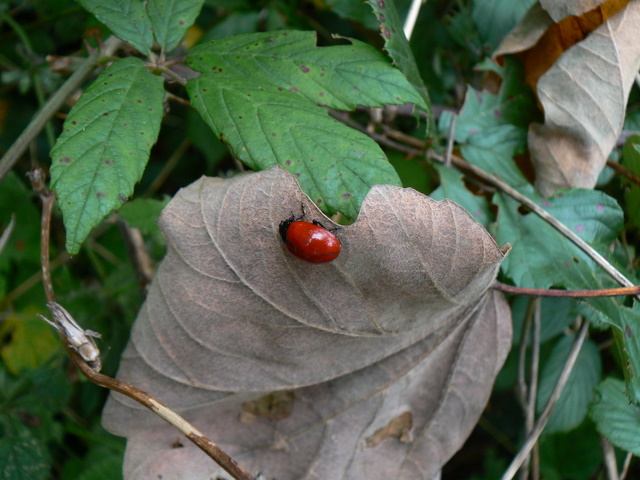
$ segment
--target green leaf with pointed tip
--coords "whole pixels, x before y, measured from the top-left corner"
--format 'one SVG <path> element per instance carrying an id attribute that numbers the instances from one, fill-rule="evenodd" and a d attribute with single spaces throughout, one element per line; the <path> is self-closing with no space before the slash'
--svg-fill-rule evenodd
<path id="1" fill-rule="evenodd" d="M 146 8 L 153 28 L 153 32 L 157 41 L 165 51 L 170 50 L 176 46 L 184 36 L 189 28 L 193 25 L 204 3 L 204 0 L 148 0 Z"/>
<path id="2" fill-rule="evenodd" d="M 162 79 L 149 73 L 140 59 L 130 57 L 118 61 L 103 72 L 85 92 L 69 114 L 64 125 L 64 129 L 52 151 L 51 184 L 57 195 L 67 232 L 67 250 L 71 253 L 77 253 L 81 244 L 92 229 L 114 210 L 121 206 L 133 192 L 134 184 L 140 180 L 149 157 L 150 150 L 157 138 L 163 113 L 162 105 L 164 94 Z"/>
<path id="3" fill-rule="evenodd" d="M 271 86 L 262 87 L 257 85 L 254 78 L 230 74 L 210 76 L 204 75 L 189 81 L 187 87 L 192 105 L 202 116 L 206 122 L 238 158 L 254 169 L 262 170 L 278 163 L 296 176 L 302 188 L 318 206 L 330 214 L 340 211 L 351 218 L 355 218 L 364 197 L 373 184 L 400 184 L 399 178 L 378 145 L 367 136 L 329 117 L 325 109 L 312 104 L 305 98 L 288 90 Z"/>
<path id="4" fill-rule="evenodd" d="M 640 444 L 638 440 L 640 436 L 640 407 L 629 402 L 629 398 L 625 393 L 626 387 L 623 381 L 612 378 L 606 378 L 597 388 L 595 398 L 590 407 L 589 415 L 596 424 L 596 429 L 614 445 L 635 455 L 640 455 Z"/>
<path id="5" fill-rule="evenodd" d="M 587 414 L 588 406 L 592 399 L 594 389 L 600 379 L 602 369 L 600 355 L 597 347 L 592 340 L 586 339 L 563 391 L 545 429 L 545 433 L 565 432 L 577 427 L 584 419 Z M 562 371 L 576 336 L 563 336 L 554 346 L 543 367 L 536 408 L 538 413 L 542 412 L 548 401 Z"/>
<path id="6" fill-rule="evenodd" d="M 426 108 L 424 101 L 400 70 L 392 66 L 384 56 L 372 47 L 362 42 L 350 39 L 351 45 L 316 47 L 316 33 L 299 31 L 282 31 L 274 32 L 244 34 L 213 41 L 193 49 L 186 62 L 194 69 L 212 77 L 223 75 L 248 76 L 255 84 L 263 86 L 271 85 L 297 93 L 305 97 L 314 104 L 321 104 L 339 110 L 354 110 L 357 106 L 378 107 L 393 104 L 414 103 Z"/>
<path id="7" fill-rule="evenodd" d="M 124 41 L 128 42 L 141 52 L 145 54 L 149 54 L 153 45 L 153 27 L 141 0 L 79 0 L 79 3 L 112 31 L 114 35 Z"/>
<path id="8" fill-rule="evenodd" d="M 379 22 L 382 36 L 385 42 L 385 48 L 397 66 L 406 76 L 410 82 L 423 98 L 425 107 L 429 111 L 430 101 L 427 89 L 420 75 L 418 67 L 409 43 L 404 33 L 403 25 L 399 18 L 395 5 L 392 0 L 371 0 L 366 2 L 371 6 L 375 15 Z"/>

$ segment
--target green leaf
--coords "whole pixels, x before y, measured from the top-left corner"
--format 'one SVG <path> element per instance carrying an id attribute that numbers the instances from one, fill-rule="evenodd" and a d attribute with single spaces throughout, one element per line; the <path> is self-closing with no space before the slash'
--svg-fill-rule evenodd
<path id="1" fill-rule="evenodd" d="M 18 377 L 12 377 L 2 363 L 0 363 L 0 431 L 6 435 L 14 435 L 19 436 L 28 435 L 32 427 L 16 416 L 16 412 L 21 412 L 24 418 L 29 418 L 37 427 L 38 438 L 48 442 L 52 441 L 56 442 L 61 440 L 63 433 L 59 419 L 59 412 L 69 400 L 71 391 L 71 383 L 60 366 L 47 368 L 41 367 L 25 371 Z"/>
<path id="2" fill-rule="evenodd" d="M 596 424 L 596 429 L 614 445 L 635 455 L 640 455 L 640 444 L 638 440 L 640 436 L 640 406 L 630 403 L 628 397 L 625 393 L 625 385 L 623 381 L 612 378 L 606 378 L 597 388 L 594 401 L 590 406 L 589 415 Z"/>
<path id="3" fill-rule="evenodd" d="M 554 478 L 565 480 L 570 479 L 574 480 L 591 478 L 594 471 L 598 469 L 602 461 L 602 450 L 600 444 L 600 439 L 591 421 L 585 421 L 577 428 L 569 432 L 543 436 L 540 440 L 540 466 L 541 478 L 547 479 Z M 493 478 L 500 478 L 499 474 Z"/>
<path id="4" fill-rule="evenodd" d="M 541 313 L 540 342 L 543 343 L 555 337 L 561 333 L 574 321 L 577 314 L 576 310 L 577 300 L 569 298 L 541 298 Z M 532 297 L 518 296 L 513 299 L 512 305 L 513 333 L 514 344 L 519 344 L 522 333 L 522 329 L 529 305 Z M 532 338 L 529 334 L 527 344 L 530 345 Z"/>
<path id="5" fill-rule="evenodd" d="M 29 388 L 24 394 L 15 399 L 15 405 L 38 416 L 49 416 L 53 418 L 68 402 L 71 396 L 71 381 L 65 374 L 63 369 L 56 367 L 42 367 L 25 372 L 19 377 L 19 381 L 25 380 L 29 382 Z M 46 323 L 39 319 L 38 319 L 42 323 Z"/>
<path id="6" fill-rule="evenodd" d="M 494 198 L 499 209 L 495 235 L 499 243 L 509 242 L 514 247 L 501 266 L 502 272 L 513 280 L 519 287 L 544 288 L 555 287 L 571 289 L 588 289 L 609 288 L 613 285 L 611 280 L 591 258 L 537 215 L 521 210 L 519 203 L 499 193 Z M 574 189 L 558 192 L 554 197 L 542 198 L 529 186 L 520 189 L 528 196 L 607 258 L 611 256 L 608 247 L 613 242 L 621 228 L 623 215 L 616 201 L 599 191 Z M 587 311 L 589 320 L 596 325 L 603 321 L 623 329 L 625 313 L 618 300 L 611 297 L 589 298 L 582 309 Z"/>
<path id="7" fill-rule="evenodd" d="M 38 439 L 30 435 L 22 435 L 19 437 L 11 437 L 7 436 L 0 439 L 0 464 L 2 467 L 0 470 L 0 480 L 47 480 L 50 476 L 50 456 L 44 444 Z"/>
<path id="8" fill-rule="evenodd" d="M 622 328 L 614 328 L 612 331 L 615 344 L 620 359 L 620 363 L 624 366 L 623 371 L 627 385 L 627 395 L 636 405 L 640 405 L 640 305 L 636 302 L 634 302 L 633 310 L 622 306 L 619 310 L 622 324 Z"/>
<path id="9" fill-rule="evenodd" d="M 116 453 L 106 452 L 105 454 L 86 465 L 79 471 L 65 477 L 70 480 L 117 480 L 123 478 L 122 468 L 125 456 L 121 453 Z"/>
<path id="10" fill-rule="evenodd" d="M 486 131 L 498 126 L 509 125 L 525 130 L 528 128 L 535 105 L 531 91 L 522 80 L 522 67 L 511 61 L 507 61 L 502 73 L 503 82 L 497 95 L 485 91 L 481 92 L 471 88 L 467 90 L 463 106 L 456 120 L 455 129 L 455 140 L 460 143 L 466 143 L 472 135 L 484 135 Z M 443 112 L 439 120 L 438 129 L 442 135 L 447 136 L 453 115 L 449 112 Z"/>
<path id="11" fill-rule="evenodd" d="M 354 110 L 357 106 L 380 107 L 391 104 L 414 103 L 426 107 L 422 99 L 400 71 L 392 66 L 382 54 L 369 45 L 356 40 L 350 40 L 352 44 L 317 48 L 315 32 L 282 31 L 274 32 L 244 34 L 213 41 L 194 48 L 186 62 L 194 69 L 211 78 L 237 76 L 249 77 L 256 85 L 266 87 L 271 85 L 305 96 L 313 105 L 320 104 L 339 110 Z"/>
<path id="12" fill-rule="evenodd" d="M 472 7 L 472 15 L 478 30 L 483 40 L 492 50 L 496 48 L 504 37 L 510 32 L 533 4 L 536 0 L 522 0 L 515 2 L 512 0 L 484 0 L 479 2 L 473 2 Z"/>
<path id="13" fill-rule="evenodd" d="M 499 125 L 485 130 L 480 134 L 474 134 L 469 136 L 466 144 L 461 146 L 462 155 L 467 161 L 498 177 L 510 185 L 516 187 L 528 184 L 527 180 L 521 172 L 513 159 L 516 154 L 525 150 L 527 135 L 525 130 L 511 125 Z"/>
<path id="14" fill-rule="evenodd" d="M 403 31 L 403 25 L 400 20 L 393 0 L 370 0 L 366 2 L 372 7 L 374 13 L 380 24 L 381 33 L 385 43 L 385 49 L 398 67 L 406 76 L 415 89 L 422 97 L 424 101 L 423 106 L 428 111 L 431 104 L 428 93 L 421 76 L 415 59 L 409 43 Z"/>
<path id="15" fill-rule="evenodd" d="M 79 0 L 80 4 L 100 21 L 106 25 L 118 38 L 129 43 L 141 52 L 145 54 L 149 54 L 153 45 L 153 28 L 151 22 L 148 17 L 141 0 Z"/>
<path id="16" fill-rule="evenodd" d="M 585 418 L 595 388 L 600 378 L 602 367 L 598 348 L 592 340 L 586 339 L 565 387 L 545 429 L 546 433 L 565 432 L 577 427 Z M 542 377 L 540 382 L 536 408 L 538 413 L 542 412 L 548 401 L 560 375 L 574 341 L 575 335 L 563 337 L 557 342 L 547 360 L 542 371 Z"/>
<path id="17" fill-rule="evenodd" d="M 510 242 L 514 248 L 502 264 L 502 271 L 514 281 L 517 286 L 536 288 L 548 288 L 552 286 L 577 289 L 597 288 L 604 278 L 602 270 L 576 246 L 535 214 L 521 211 L 519 203 L 499 193 L 494 197 L 499 209 L 497 225 L 495 232 L 498 243 Z M 609 243 L 615 239 L 622 226 L 623 214 L 616 201 L 602 192 L 591 190 L 574 189 L 562 191 L 550 198 L 542 198 L 529 187 L 522 192 L 594 247 L 604 254 Z"/>
<path id="18" fill-rule="evenodd" d="M 372 13 L 371 8 L 363 2 L 350 0 L 331 0 L 331 2 L 327 2 L 327 6 L 340 17 L 360 23 L 368 29 L 375 30 L 378 26 L 378 22 L 376 18 Z"/>
<path id="19" fill-rule="evenodd" d="M 434 167 L 437 171 L 440 177 L 440 186 L 429 195 L 433 200 L 441 200 L 445 198 L 451 199 L 463 207 L 480 223 L 486 227 L 493 221 L 494 216 L 491 212 L 487 199 L 482 196 L 476 196 L 465 187 L 463 180 L 463 175 L 457 169 L 439 164 L 434 164 Z"/>
<path id="20" fill-rule="evenodd" d="M 236 11 L 231 12 L 218 23 L 217 23 L 210 29 L 206 31 L 198 43 L 203 44 L 212 40 L 240 34 L 257 32 L 261 20 L 260 11 Z"/>
<path id="21" fill-rule="evenodd" d="M 367 136 L 329 117 L 326 111 L 299 95 L 284 88 L 258 85 L 251 76 L 229 74 L 224 76 L 220 74 L 212 76 L 206 75 L 190 80 L 187 86 L 192 104 L 218 136 L 227 144 L 238 158 L 255 170 L 264 170 L 277 162 L 296 176 L 302 188 L 318 206 L 330 214 L 340 211 L 352 219 L 356 217 L 362 200 L 373 184 L 400 184 L 397 175 L 378 145 Z"/>
<path id="22" fill-rule="evenodd" d="M 104 71 L 84 93 L 67 117 L 62 134 L 51 152 L 52 162 L 51 172 L 52 188 L 56 192 L 67 232 L 67 250 L 71 253 L 77 253 L 82 243 L 92 229 L 114 210 L 121 206 L 133 192 L 134 184 L 140 180 L 149 157 L 151 147 L 157 138 L 163 113 L 162 105 L 164 94 L 162 79 L 149 73 L 139 59 L 131 57 L 120 60 Z"/>
<path id="23" fill-rule="evenodd" d="M 625 192 L 626 214 L 629 224 L 640 230 L 640 186 L 633 182 L 627 182 L 629 185 Z M 622 165 L 637 175 L 640 175 L 640 135 L 631 135 L 625 143 L 623 151 Z M 626 179 L 622 175 L 621 179 Z"/>
<path id="24" fill-rule="evenodd" d="M 162 48 L 166 51 L 170 50 L 176 46 L 184 36 L 189 28 L 193 25 L 204 3 L 204 0 L 148 0 L 146 7 L 149 18 L 153 27 L 153 32 L 156 39 Z"/>
<path id="25" fill-rule="evenodd" d="M 477 59 L 478 55 L 483 49 L 483 44 L 477 27 L 472 17 L 473 3 L 461 3 L 459 7 L 447 19 L 448 33 L 458 45 L 463 47 L 463 51 L 479 52 L 472 57 Z M 482 61 L 476 65 L 475 69 L 482 69 Z M 487 59 L 490 64 L 492 60 Z"/>
<path id="26" fill-rule="evenodd" d="M 118 213 L 119 218 L 126 221 L 132 227 L 140 229 L 143 234 L 159 233 L 159 228 L 157 224 L 158 217 L 163 209 L 169 201 L 169 197 L 164 200 L 148 199 L 135 199 L 122 206 Z"/>

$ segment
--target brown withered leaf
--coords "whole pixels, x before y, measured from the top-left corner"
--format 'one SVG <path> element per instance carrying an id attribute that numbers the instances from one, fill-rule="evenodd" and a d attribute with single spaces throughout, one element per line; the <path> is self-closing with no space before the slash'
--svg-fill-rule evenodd
<path id="1" fill-rule="evenodd" d="M 630 1 L 628 0 L 540 0 L 540 4 L 549 14 L 555 22 L 559 22 L 564 19 L 570 16 L 575 16 L 582 22 L 597 22 L 598 25 Z"/>
<path id="2" fill-rule="evenodd" d="M 609 0 L 605 2 L 598 0 L 587 2 L 582 0 L 550 1 L 541 0 L 540 3 L 535 3 L 517 25 L 502 42 L 493 55 L 493 60 L 503 63 L 502 57 L 507 54 L 515 54 L 525 66 L 525 78 L 528 85 L 536 92 L 539 78 L 558 60 L 563 53 L 584 38 L 627 4 L 629 0 Z"/>
<path id="3" fill-rule="evenodd" d="M 488 399 L 494 379 L 508 351 L 511 337 L 510 312 L 501 294 L 488 290 L 505 255 L 485 229 L 452 201 L 436 202 L 413 190 L 376 185 L 364 201 L 357 222 L 340 228 L 321 214 L 289 174 L 278 166 L 266 171 L 224 179 L 203 178 L 179 192 L 162 214 L 161 223 L 169 248 L 134 327 L 118 375 L 176 409 L 252 472 L 279 479 L 430 479 L 465 441 Z M 105 408 L 103 423 L 111 432 L 128 437 L 124 477 L 131 479 L 189 479 L 230 478 L 199 450 L 184 441 L 184 448 L 174 449 L 175 431 L 129 399 L 113 393 Z M 327 228 L 336 227 L 344 250 L 334 262 L 315 266 L 291 256 L 284 247 L 278 233 L 279 222 L 300 211 L 303 203 L 308 219 L 319 219 Z M 411 418 L 400 433 L 386 429 L 398 418 Z"/>
<path id="4" fill-rule="evenodd" d="M 634 1 L 606 21 L 585 39 L 565 52 L 548 72 L 543 75 L 538 83 L 538 95 L 545 111 L 545 121 L 544 125 L 534 124 L 530 127 L 528 140 L 532 159 L 536 168 L 536 186 L 543 195 L 552 195 L 557 189 L 569 187 L 593 188 L 622 130 L 628 97 L 640 64 L 640 44 L 637 40 L 637 28 L 640 23 L 640 2 Z"/>
<path id="5" fill-rule="evenodd" d="M 636 1 L 613 0 L 602 4 L 596 8 L 577 16 L 565 17 L 557 25 L 539 5 L 535 6 L 493 56 L 518 52 L 526 67 L 528 81 L 535 89 L 545 115 L 545 124 L 531 124 L 528 138 L 531 157 L 536 169 L 536 186 L 543 195 L 552 195 L 557 189 L 572 187 L 593 188 L 622 130 L 628 96 L 640 63 L 640 44 L 637 40 L 637 26 L 640 21 L 640 3 Z M 564 8 L 553 8 L 552 14 L 559 18 L 577 5 L 563 1 Z"/>

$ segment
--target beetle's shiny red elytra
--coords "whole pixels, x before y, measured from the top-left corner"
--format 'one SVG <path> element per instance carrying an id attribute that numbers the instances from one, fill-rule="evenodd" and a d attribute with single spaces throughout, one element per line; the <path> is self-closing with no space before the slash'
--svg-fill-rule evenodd
<path id="1" fill-rule="evenodd" d="M 297 217 L 292 216 L 290 219 L 280 222 L 279 232 L 288 251 L 295 256 L 308 262 L 317 264 L 329 262 L 334 260 L 339 256 L 341 249 L 341 244 L 339 240 L 333 233 L 322 226 L 319 222 L 315 221 L 312 223 L 299 220 L 303 217 Z"/>

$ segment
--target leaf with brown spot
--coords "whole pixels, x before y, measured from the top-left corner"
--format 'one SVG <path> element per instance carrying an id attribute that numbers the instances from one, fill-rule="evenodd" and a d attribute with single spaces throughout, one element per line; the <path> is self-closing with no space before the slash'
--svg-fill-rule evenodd
<path id="1" fill-rule="evenodd" d="M 393 419 L 384 427 L 376 431 L 374 435 L 366 439 L 365 443 L 368 448 L 374 447 L 386 439 L 393 438 L 398 438 L 401 442 L 406 443 L 410 440 L 410 433 L 412 426 L 412 417 L 410 412 L 404 412 Z"/>
<path id="2" fill-rule="evenodd" d="M 375 16 L 379 23 L 382 36 L 385 42 L 385 49 L 395 64 L 406 76 L 416 90 L 422 97 L 426 106 L 426 112 L 430 113 L 431 103 L 427 89 L 424 83 L 408 40 L 404 34 L 402 21 L 401 21 L 393 1 L 386 2 L 379 0 L 369 0 L 365 1 L 370 5 Z"/>
<path id="3" fill-rule="evenodd" d="M 457 204 L 447 200 L 436 202 L 415 191 L 386 185 L 375 186 L 366 198 L 357 221 L 336 231 L 342 243 L 342 254 L 332 263 L 312 265 L 288 254 L 278 233 L 278 224 L 304 205 L 308 220 L 318 219 L 328 228 L 336 227 L 302 194 L 294 178 L 277 166 L 264 172 L 240 175 L 231 179 L 203 178 L 179 192 L 162 214 L 161 223 L 169 248 L 135 325 L 117 376 L 144 389 L 182 414 L 252 472 L 280 479 L 430 479 L 464 442 L 487 402 L 495 377 L 509 349 L 511 334 L 509 309 L 501 294 L 488 290 L 505 255 L 485 229 Z M 199 479 L 225 475 L 203 454 L 187 443 L 183 449 L 171 449 L 175 431 L 128 399 L 114 394 L 106 406 L 103 422 L 111 432 L 128 437 L 125 478 Z M 383 440 L 365 449 L 367 438 Z M 411 411 L 411 424 L 401 415 Z"/>
<path id="4" fill-rule="evenodd" d="M 51 188 L 55 191 L 63 214 L 67 237 L 66 244 L 68 253 L 77 253 L 82 243 L 94 227 L 113 211 L 121 206 L 133 192 L 135 184 L 141 179 L 149 157 L 151 145 L 157 139 L 163 114 L 162 103 L 164 97 L 163 80 L 147 71 L 143 62 L 134 56 L 118 60 L 100 74 L 93 84 L 88 87 L 70 112 L 64 125 L 64 129 L 51 152 Z M 137 125 L 136 130 L 129 128 L 128 123 Z"/>

